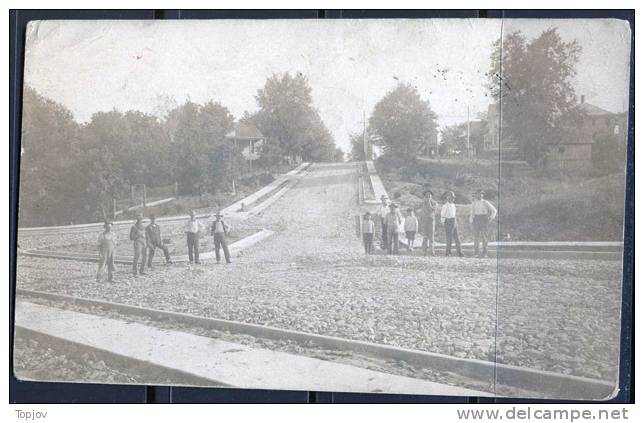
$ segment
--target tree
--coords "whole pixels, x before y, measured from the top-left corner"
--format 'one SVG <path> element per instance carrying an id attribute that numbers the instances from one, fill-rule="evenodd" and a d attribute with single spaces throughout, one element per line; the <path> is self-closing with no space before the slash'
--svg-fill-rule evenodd
<path id="1" fill-rule="evenodd" d="M 85 202 L 86 218 L 98 217 L 104 219 L 110 219 L 114 217 L 114 200 L 125 196 L 130 183 L 124 175 L 119 160 L 109 145 L 87 145 L 86 156 L 87 160 L 78 161 L 77 166 L 86 177 L 82 198 Z"/>
<path id="2" fill-rule="evenodd" d="M 123 113 L 115 110 L 108 112 L 98 112 L 93 115 L 90 122 L 82 126 L 82 133 L 83 143 L 89 148 L 96 148 L 107 147 L 121 171 L 124 179 L 133 184 L 144 184 L 151 186 L 168 184 L 172 182 L 170 170 L 167 165 L 169 140 L 167 133 L 161 123 L 156 117 L 136 111 L 130 111 Z"/>
<path id="3" fill-rule="evenodd" d="M 439 146 L 439 151 L 441 155 L 461 155 L 467 151 L 467 122 L 459 124 L 448 126 L 441 130 L 441 142 Z"/>
<path id="4" fill-rule="evenodd" d="M 301 156 L 304 160 L 315 161 L 323 161 L 330 160 L 330 152 L 334 143 L 331 135 L 313 105 L 309 83 L 305 76 L 300 73 L 293 77 L 288 73 L 281 75 L 274 75 L 268 78 L 263 88 L 257 91 L 256 99 L 260 109 L 252 118 L 253 122 L 265 136 L 276 141 L 283 155 L 290 157 Z"/>
<path id="5" fill-rule="evenodd" d="M 173 141 L 174 162 L 173 173 L 178 182 L 180 192 L 187 194 L 200 194 L 217 191 L 228 185 L 232 178 L 229 177 L 239 165 L 242 154 L 231 146 L 232 142 L 224 137 L 232 129 L 234 120 L 228 109 L 220 104 L 211 101 L 203 106 L 189 102 L 170 112 L 166 120 L 174 130 L 169 136 Z"/>
<path id="6" fill-rule="evenodd" d="M 337 147 L 335 147 L 332 152 L 331 159 L 331 161 L 336 162 L 344 162 L 345 160 L 345 154 L 341 148 Z"/>
<path id="7" fill-rule="evenodd" d="M 569 137 L 579 118 L 575 93 L 571 81 L 574 76 L 581 49 L 577 41 L 563 42 L 556 29 L 552 28 L 545 31 L 538 37 L 530 42 L 519 31 L 509 34 L 494 44 L 489 75 L 489 88 L 493 97 L 500 100 L 502 108 L 502 124 L 503 138 L 500 144 L 517 144 L 520 148 L 524 158 L 533 165 L 540 163 L 546 155 L 546 144 L 559 142 Z"/>
<path id="8" fill-rule="evenodd" d="M 29 87 L 25 87 L 23 99 L 23 110 L 21 143 L 23 151 L 20 169 L 20 206 L 19 213 L 20 225 L 61 224 L 74 221 L 82 211 L 84 205 L 77 194 L 82 191 L 83 174 L 78 172 L 75 165 L 77 156 L 83 149 L 79 137 L 79 127 L 69 110 L 57 103 L 44 97 Z"/>
<path id="9" fill-rule="evenodd" d="M 68 109 L 26 86 L 24 95 L 22 144 L 23 148 L 20 182 L 20 224 L 24 226 L 67 224 L 71 222 L 85 222 L 112 217 L 114 200 L 129 197 L 131 184 L 144 184 L 148 187 L 168 185 L 176 181 L 182 194 L 214 193 L 231 188 L 232 181 L 239 177 L 248 163 L 241 154 L 245 145 L 237 145 L 225 136 L 233 129 L 234 118 L 226 107 L 212 100 L 203 105 L 189 102 L 174 108 L 174 99 L 161 97 L 157 111 L 163 118 L 137 111 L 111 111 L 95 113 L 87 123 L 79 125 Z M 241 120 L 250 120 L 268 136 L 262 148 L 261 160 L 266 169 L 281 163 L 286 155 L 299 155 L 310 161 L 343 161 L 344 153 L 334 145 L 332 136 L 312 104 L 308 83 L 302 75 L 294 77 L 287 75 L 270 78 L 257 98 L 262 107 L 256 114 L 245 113 Z"/>
<path id="10" fill-rule="evenodd" d="M 449 155 L 458 154 L 456 155 L 466 154 L 468 149 L 468 122 L 447 126 L 441 130 L 441 143 L 439 146 L 439 153 L 442 155 Z M 483 120 L 470 121 L 469 149 L 473 155 L 483 151 L 484 136 L 487 128 L 487 122 Z"/>
<path id="11" fill-rule="evenodd" d="M 431 109 L 428 101 L 422 100 L 417 90 L 409 84 L 400 83 L 396 88 L 389 92 L 376 104 L 369 120 L 368 133 L 372 134 L 377 143 L 383 146 L 385 154 L 396 156 L 402 159 L 412 159 L 416 157 L 420 148 L 425 144 L 426 140 L 436 135 L 436 115 Z"/>
<path id="12" fill-rule="evenodd" d="M 367 145 L 368 150 L 367 153 L 367 157 L 365 157 L 364 144 L 363 133 L 362 132 L 358 133 L 353 133 L 349 135 L 351 150 L 349 154 L 350 160 L 355 161 L 361 161 L 370 160 L 373 156 L 373 150 L 371 142 L 368 142 Z"/>

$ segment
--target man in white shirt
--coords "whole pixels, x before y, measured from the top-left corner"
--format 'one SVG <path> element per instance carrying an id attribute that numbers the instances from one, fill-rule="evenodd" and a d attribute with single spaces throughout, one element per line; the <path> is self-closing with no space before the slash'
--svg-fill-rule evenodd
<path id="1" fill-rule="evenodd" d="M 387 249 L 389 244 L 388 241 L 387 234 L 386 217 L 390 210 L 388 198 L 384 193 L 381 197 L 381 203 L 377 211 L 377 215 L 380 220 L 381 236 L 381 249 L 383 250 Z"/>
<path id="2" fill-rule="evenodd" d="M 497 210 L 489 201 L 485 200 L 483 191 L 479 191 L 478 196 L 479 197 L 472 202 L 470 213 L 470 223 L 472 224 L 474 235 L 474 243 L 475 255 L 478 257 L 484 257 L 487 255 L 488 235 L 488 223 L 494 219 L 497 214 Z M 479 245 L 482 240 L 482 250 L 479 255 Z"/>
<path id="3" fill-rule="evenodd" d="M 452 240 L 454 240 L 456 246 L 457 254 L 460 258 L 464 256 L 461 250 L 461 245 L 456 218 L 456 207 L 454 203 L 455 195 L 451 190 L 446 195 L 446 201 L 441 210 L 441 223 L 444 223 L 446 234 L 446 256 L 450 256 L 451 252 Z"/>
<path id="4" fill-rule="evenodd" d="M 188 250 L 189 262 L 192 263 L 200 264 L 199 257 L 199 237 L 201 229 L 201 225 L 198 221 L 193 209 L 190 213 L 190 218 L 184 226 L 184 232 L 186 233 Z"/>

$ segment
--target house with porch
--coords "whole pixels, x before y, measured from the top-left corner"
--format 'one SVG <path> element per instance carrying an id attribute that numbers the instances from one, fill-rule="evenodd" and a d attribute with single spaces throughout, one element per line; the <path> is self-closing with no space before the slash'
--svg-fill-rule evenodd
<path id="1" fill-rule="evenodd" d="M 619 143 L 626 143 L 627 119 L 626 113 L 614 113 L 584 101 L 586 97 L 582 96 L 578 109 L 581 113 L 580 121 L 576 121 L 572 131 L 574 135 L 569 139 L 559 142 L 547 143 L 547 149 L 543 167 L 548 170 L 569 174 L 582 175 L 587 174 L 592 170 L 593 162 L 593 147 L 598 140 L 604 137 L 613 136 L 617 137 Z"/>
<path id="2" fill-rule="evenodd" d="M 235 146 L 237 148 L 241 149 L 242 156 L 248 161 L 250 170 L 252 170 L 252 162 L 258 159 L 260 156 L 261 146 L 265 143 L 265 138 L 261 132 L 252 124 L 243 122 L 236 122 L 234 125 L 233 130 L 226 134 L 226 138 L 232 142 Z"/>
<path id="3" fill-rule="evenodd" d="M 613 113 L 585 101 L 585 96 L 581 96 L 578 108 L 580 112 L 579 120 L 575 120 L 571 125 L 570 131 L 573 135 L 568 139 L 560 141 L 545 142 L 545 154 L 541 167 L 549 171 L 575 175 L 587 174 L 591 171 L 593 163 L 593 146 L 598 139 L 609 135 L 619 137 L 619 142 L 626 143 L 627 121 L 626 112 L 620 113 Z M 488 105 L 488 116 L 487 131 L 484 138 L 484 153 L 490 155 L 500 155 L 502 161 L 522 160 L 520 145 L 514 140 L 504 138 L 499 140 L 500 113 L 498 103 Z"/>

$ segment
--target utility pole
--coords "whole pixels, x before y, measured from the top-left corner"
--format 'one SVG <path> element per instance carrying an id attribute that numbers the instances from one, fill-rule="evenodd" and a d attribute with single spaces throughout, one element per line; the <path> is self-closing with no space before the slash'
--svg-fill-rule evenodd
<path id="1" fill-rule="evenodd" d="M 363 145 L 365 161 L 367 161 L 371 159 L 368 154 L 368 144 L 366 136 L 366 121 L 365 112 L 363 109 Z"/>
<path id="2" fill-rule="evenodd" d="M 467 110 L 467 158 L 471 160 L 471 156 L 470 137 L 470 107 L 468 103 Z"/>

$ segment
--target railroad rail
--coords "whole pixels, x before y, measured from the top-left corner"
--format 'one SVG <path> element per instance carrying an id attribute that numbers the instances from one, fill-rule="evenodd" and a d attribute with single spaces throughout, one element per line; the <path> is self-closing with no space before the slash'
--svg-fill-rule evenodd
<path id="1" fill-rule="evenodd" d="M 450 373 L 456 375 L 462 380 L 466 380 L 479 391 L 488 391 L 491 397 L 495 394 L 507 395 L 519 391 L 524 396 L 530 396 L 562 399 L 571 398 L 580 398 L 596 400 L 608 398 L 615 390 L 616 383 L 601 380 L 562 374 L 481 360 L 460 358 L 441 354 L 361 341 L 347 339 L 243 322 L 198 316 L 189 314 L 149 308 L 61 294 L 23 289 L 17 289 L 17 295 L 20 300 L 41 299 L 61 304 L 100 309 L 128 316 L 136 316 L 159 322 L 172 322 L 189 327 L 249 336 L 261 339 L 293 343 L 309 347 L 313 346 L 328 351 L 339 351 L 368 359 L 377 359 L 394 363 L 403 363 L 414 368 Z"/>
<path id="2" fill-rule="evenodd" d="M 32 257 L 49 258 L 63 260 L 67 260 L 98 263 L 99 257 L 97 253 L 86 253 L 44 249 L 32 249 L 30 250 L 24 250 L 20 251 L 20 255 Z M 262 229 L 244 238 L 237 240 L 229 245 L 229 250 L 232 257 L 236 257 L 243 251 L 271 236 L 274 232 L 266 229 Z M 133 256 L 115 255 L 114 264 L 131 265 L 133 261 Z M 210 260 L 216 258 L 216 254 L 213 249 L 212 251 L 205 251 L 200 254 L 200 260 Z M 172 262 L 179 263 L 187 263 L 189 260 L 188 254 L 182 255 L 175 255 Z M 163 258 L 157 256 L 154 263 L 163 263 Z"/>

